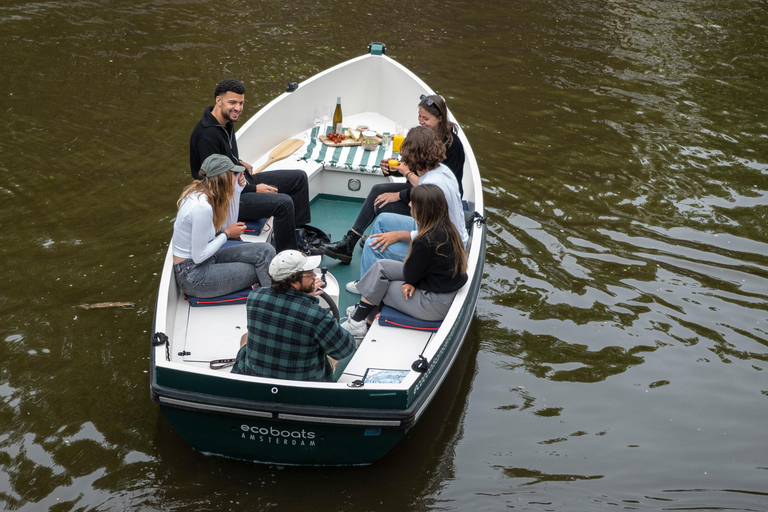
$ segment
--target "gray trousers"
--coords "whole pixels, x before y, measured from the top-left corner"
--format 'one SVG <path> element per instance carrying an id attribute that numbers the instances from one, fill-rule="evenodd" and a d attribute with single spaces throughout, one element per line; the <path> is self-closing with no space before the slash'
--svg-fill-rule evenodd
<path id="1" fill-rule="evenodd" d="M 275 249 L 268 243 L 245 243 L 219 249 L 213 256 L 197 265 L 191 258 L 173 265 L 174 271 L 178 285 L 186 294 L 203 298 L 208 298 L 226 294 L 241 290 L 255 284 L 268 287 L 272 282 L 267 271 L 270 263 L 275 254 Z"/>
<path id="2" fill-rule="evenodd" d="M 401 287 L 404 282 L 403 263 L 398 261 L 382 259 L 376 260 L 370 268 L 357 284 L 358 289 L 367 302 L 377 306 L 385 304 L 417 319 L 431 321 L 439 321 L 444 319 L 457 292 L 443 293 L 434 293 L 415 289 L 413 296 L 406 300 L 403 295 Z"/>

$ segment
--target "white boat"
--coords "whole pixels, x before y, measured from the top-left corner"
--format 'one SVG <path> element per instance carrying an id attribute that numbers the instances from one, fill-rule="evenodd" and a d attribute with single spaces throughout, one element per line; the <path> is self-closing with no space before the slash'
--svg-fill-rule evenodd
<path id="1" fill-rule="evenodd" d="M 231 374 L 229 368 L 211 369 L 210 361 L 234 358 L 246 326 L 245 304 L 192 307 L 175 283 L 170 246 L 164 264 L 155 311 L 151 357 L 151 395 L 179 435 L 198 451 L 254 462 L 305 465 L 369 465 L 387 453 L 423 415 L 453 365 L 473 317 L 483 273 L 486 234 L 481 179 L 472 148 L 462 130 L 458 130 L 466 155 L 463 180 L 464 198 L 469 211 L 479 214 L 471 224 L 468 254 L 468 282 L 458 293 L 448 314 L 436 331 L 404 329 L 375 322 L 337 383 L 321 383 L 264 378 Z M 376 167 L 382 153 L 331 149 L 321 152 L 312 118 L 313 109 L 326 103 L 331 109 L 341 94 L 345 126 L 366 125 L 380 133 L 393 133 L 397 122 L 415 126 L 417 107 L 421 94 L 434 94 L 427 84 L 399 63 L 384 54 L 384 45 L 372 43 L 366 55 L 341 63 L 299 84 L 294 90 L 277 96 L 236 132 L 241 159 L 258 167 L 267 161 L 270 152 L 289 137 L 304 141 L 304 146 L 292 156 L 269 166 L 264 172 L 288 168 L 305 170 L 309 179 L 313 224 L 339 238 L 352 224 L 363 200 L 374 184 L 403 178 L 385 177 Z M 344 282 L 359 278 L 360 251 L 358 247 L 351 266 L 323 257 L 323 265 L 328 267 L 327 294 L 341 312 L 360 298 L 345 291 Z M 243 238 L 251 241 L 268 239 L 270 232 Z"/>

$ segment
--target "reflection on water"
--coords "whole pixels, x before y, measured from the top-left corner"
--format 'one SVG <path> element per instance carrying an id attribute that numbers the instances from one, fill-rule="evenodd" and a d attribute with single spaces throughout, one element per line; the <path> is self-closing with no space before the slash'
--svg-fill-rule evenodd
<path id="1" fill-rule="evenodd" d="M 599 507 L 758 510 L 765 506 L 768 335 L 768 171 L 765 99 L 768 13 L 755 1 L 527 1 L 372 4 L 153 2 L 6 2 L 0 9 L 2 52 L 0 146 L 0 224 L 3 228 L 0 319 L 0 504 L 11 510 L 136 510 L 307 509 L 349 510 L 590 509 Z M 326 470 L 246 465 L 194 453 L 175 435 L 148 398 L 147 348 L 159 271 L 171 230 L 175 200 L 186 181 L 188 136 L 218 79 L 232 74 L 246 81 L 246 120 L 285 86 L 363 52 L 370 40 L 386 41 L 389 53 L 443 94 L 467 133 L 482 169 L 490 222 L 485 283 L 469 342 L 456 371 L 428 414 L 394 451 L 373 467 Z M 79 310 L 70 306 L 105 301 L 134 301 L 133 310 Z"/>

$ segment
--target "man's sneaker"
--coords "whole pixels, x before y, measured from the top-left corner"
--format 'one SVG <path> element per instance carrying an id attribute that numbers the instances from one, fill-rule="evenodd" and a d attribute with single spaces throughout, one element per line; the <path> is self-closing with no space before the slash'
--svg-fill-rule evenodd
<path id="1" fill-rule="evenodd" d="M 348 282 L 346 285 L 346 290 L 351 293 L 361 295 L 361 292 L 358 291 L 357 285 L 359 281 L 360 280 L 356 280 L 354 281 Z"/>
<path id="2" fill-rule="evenodd" d="M 357 340 L 362 340 L 365 336 L 368 330 L 368 327 L 365 320 L 355 321 L 349 318 L 341 324 L 341 327 L 348 331 Z"/>
<path id="3" fill-rule="evenodd" d="M 341 263 L 347 265 L 351 263 L 354 247 L 360 237 L 360 236 L 350 230 L 341 240 L 318 247 L 317 251 L 322 254 L 341 261 Z"/>

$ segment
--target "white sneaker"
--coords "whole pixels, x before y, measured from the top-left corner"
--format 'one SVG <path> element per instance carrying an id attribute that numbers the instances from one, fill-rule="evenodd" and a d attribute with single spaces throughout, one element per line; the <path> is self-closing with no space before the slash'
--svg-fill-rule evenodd
<path id="1" fill-rule="evenodd" d="M 358 339 L 362 340 L 365 336 L 367 332 L 368 328 L 365 320 L 355 321 L 349 318 L 341 324 L 341 327 L 348 331 L 354 336 L 356 340 Z"/>
<path id="2" fill-rule="evenodd" d="M 346 289 L 348 292 L 361 295 L 361 292 L 358 291 L 357 285 L 359 281 L 360 280 L 356 280 L 354 281 L 348 282 L 346 285 Z"/>

